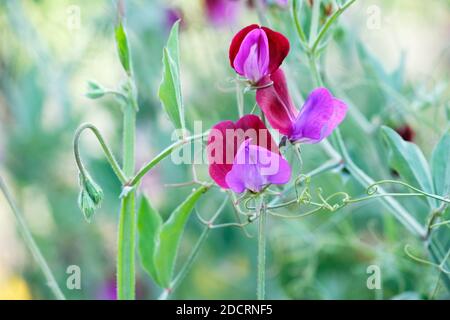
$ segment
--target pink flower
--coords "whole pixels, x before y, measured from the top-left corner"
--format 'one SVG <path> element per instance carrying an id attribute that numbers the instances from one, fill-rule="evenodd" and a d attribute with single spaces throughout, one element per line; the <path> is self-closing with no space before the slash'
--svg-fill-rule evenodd
<path id="1" fill-rule="evenodd" d="M 207 152 L 209 163 L 209 173 L 213 180 L 221 187 L 225 189 L 230 189 L 237 193 L 249 190 L 256 193 L 261 191 L 266 185 L 273 184 L 285 184 L 290 180 L 291 174 L 291 169 L 288 163 L 280 154 L 277 146 L 270 133 L 260 118 L 254 115 L 246 115 L 240 119 L 235 123 L 231 121 L 221 121 L 212 128 L 208 138 Z"/>
<path id="2" fill-rule="evenodd" d="M 340 100 L 332 96 L 328 89 L 324 88 L 317 88 L 311 92 L 299 113 L 297 111 L 289 95 L 284 72 L 279 68 L 270 78 L 274 85 L 263 88 L 257 90 L 256 99 L 258 104 L 264 113 L 270 124 L 281 133 L 287 136 L 292 142 L 313 143 L 317 143 L 329 136 L 336 127 L 344 120 L 347 110 L 347 105 Z"/>
<path id="3" fill-rule="evenodd" d="M 237 0 L 204 0 L 204 5 L 208 19 L 213 25 L 218 27 L 227 25 L 233 23 L 236 19 L 238 11 L 239 1 Z"/>
<path id="4" fill-rule="evenodd" d="M 253 84 L 257 84 L 265 77 L 273 73 L 278 69 L 289 52 L 290 46 L 288 39 L 283 35 L 268 28 L 254 24 L 244 28 L 236 34 L 232 40 L 229 51 L 230 64 L 238 74 L 248 79 Z"/>

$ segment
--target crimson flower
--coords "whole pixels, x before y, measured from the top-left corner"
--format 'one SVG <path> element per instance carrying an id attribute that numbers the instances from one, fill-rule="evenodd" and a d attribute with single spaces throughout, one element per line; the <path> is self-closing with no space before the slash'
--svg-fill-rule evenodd
<path id="1" fill-rule="evenodd" d="M 279 69 L 269 77 L 273 84 L 259 89 L 256 94 L 256 100 L 271 125 L 281 133 L 287 136 L 289 140 L 293 142 L 312 143 L 317 143 L 329 136 L 336 127 L 344 120 L 347 110 L 347 105 L 342 101 L 332 96 L 328 89 L 324 88 L 317 88 L 311 92 L 301 110 L 298 112 L 293 103 L 289 94 L 283 69 Z"/>
<path id="2" fill-rule="evenodd" d="M 259 117 L 255 115 L 245 115 L 236 122 L 233 122 L 228 120 L 217 123 L 211 130 L 208 138 L 207 151 L 209 163 L 209 173 L 213 180 L 221 187 L 225 189 L 230 189 L 237 193 L 241 193 L 247 190 L 256 193 L 260 192 L 264 187 L 270 184 L 285 184 L 290 180 L 291 174 L 291 169 L 288 163 L 280 154 L 277 145 L 266 127 Z"/>
<path id="3" fill-rule="evenodd" d="M 255 24 L 253 24 L 244 28 L 237 33 L 232 40 L 229 50 L 229 54 L 230 64 L 237 73 L 249 80 L 252 84 L 256 85 L 265 77 L 273 73 L 278 69 L 289 52 L 290 46 L 288 39 L 283 35 L 266 27 L 261 27 Z"/>

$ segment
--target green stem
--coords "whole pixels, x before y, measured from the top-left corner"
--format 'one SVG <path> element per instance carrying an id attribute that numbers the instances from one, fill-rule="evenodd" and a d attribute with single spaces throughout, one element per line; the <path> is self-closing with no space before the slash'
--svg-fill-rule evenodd
<path id="1" fill-rule="evenodd" d="M 93 132 L 101 146 L 102 149 L 108 161 L 116 175 L 121 183 L 126 183 L 127 179 L 124 173 L 121 169 L 111 150 L 105 141 L 99 130 L 92 124 L 87 123 L 81 125 L 77 130 L 74 137 L 74 153 L 77 166 L 80 172 L 84 176 L 88 176 L 87 172 L 82 162 L 81 157 L 79 151 L 79 142 L 81 134 L 85 130 L 90 130 Z"/>
<path id="2" fill-rule="evenodd" d="M 127 195 L 122 198 L 119 223 L 118 232 L 118 246 L 117 269 L 117 287 L 118 299 L 131 300 L 135 298 L 135 238 L 136 230 L 135 197 L 135 191 L 131 190 Z M 135 149 L 135 124 L 136 112 L 132 105 L 125 105 L 124 110 L 123 155 L 123 171 L 128 176 L 134 175 Z"/>
<path id="3" fill-rule="evenodd" d="M 128 186 L 132 187 L 136 185 L 148 171 L 149 171 L 157 164 L 168 156 L 176 149 L 191 141 L 198 139 L 202 139 L 209 134 L 206 132 L 201 134 L 187 137 L 172 144 L 162 151 L 154 158 L 142 167 L 131 180 L 127 185 Z"/>
<path id="4" fill-rule="evenodd" d="M 313 4 L 312 13 L 312 18 L 310 30 L 309 40 L 310 48 L 313 44 L 313 42 L 316 38 L 316 36 L 319 24 L 320 13 L 320 9 L 321 1 L 319 0 L 315 0 Z"/>
<path id="5" fill-rule="evenodd" d="M 343 6 L 336 10 L 332 16 L 327 20 L 325 24 L 320 31 L 312 46 L 311 47 L 311 52 L 314 53 L 316 52 L 317 48 L 321 41 L 328 31 L 331 26 L 338 17 L 349 7 L 357 0 L 350 0 Z"/>
<path id="6" fill-rule="evenodd" d="M 316 87 L 320 87 L 324 85 L 323 84 L 322 78 L 318 70 L 315 58 L 314 53 L 310 53 L 309 55 L 308 53 L 308 59 L 311 72 L 312 73 L 314 82 Z"/>
<path id="7" fill-rule="evenodd" d="M 299 37 L 301 46 L 306 49 L 307 44 L 307 40 L 299 18 L 299 13 L 297 12 L 301 11 L 302 6 L 301 4 L 299 9 L 298 4 L 298 0 L 293 0 L 292 9 L 292 13 L 297 33 Z"/>
<path id="8" fill-rule="evenodd" d="M 266 246 L 266 217 L 267 219 L 263 196 L 262 195 L 257 206 L 257 215 L 259 215 L 258 234 L 258 263 L 257 274 L 258 272 L 257 279 L 257 300 L 265 300 L 265 268 L 266 252 L 265 254 Z"/>
<path id="9" fill-rule="evenodd" d="M 31 252 L 36 261 L 41 269 L 47 281 L 47 283 L 57 300 L 65 300 L 65 297 L 60 288 L 53 274 L 41 252 L 34 239 L 30 231 L 21 211 L 18 208 L 6 184 L 0 175 L 0 188 L 4 195 L 11 209 L 14 214 L 17 221 L 20 232 L 21 232 L 26 244 Z"/>

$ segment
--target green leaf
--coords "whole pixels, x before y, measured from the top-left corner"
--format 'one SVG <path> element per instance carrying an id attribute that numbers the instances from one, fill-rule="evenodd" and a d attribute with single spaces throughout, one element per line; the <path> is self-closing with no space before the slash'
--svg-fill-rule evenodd
<path id="1" fill-rule="evenodd" d="M 442 137 L 436 146 L 433 152 L 431 162 L 433 179 L 436 192 L 438 195 L 447 196 L 450 194 L 450 131 L 447 131 Z"/>
<path id="2" fill-rule="evenodd" d="M 119 58 L 122 65 L 127 74 L 131 75 L 132 71 L 131 70 L 132 63 L 131 65 L 131 59 L 128 40 L 127 34 L 124 27 L 122 19 L 118 24 L 115 29 L 115 36 L 117 47 Z"/>
<path id="3" fill-rule="evenodd" d="M 162 223 L 161 215 L 152 207 L 150 201 L 144 196 L 142 196 L 139 207 L 137 224 L 138 228 L 138 250 L 142 265 L 145 271 L 148 272 L 155 282 L 161 285 L 159 281 L 154 259 L 155 248 L 156 248 Z"/>
<path id="4" fill-rule="evenodd" d="M 163 77 L 159 88 L 158 95 L 162 103 L 164 109 L 176 129 L 185 129 L 184 116 L 184 108 L 182 98 L 179 65 L 179 43 L 178 39 L 179 27 L 179 20 L 173 26 L 169 36 L 167 44 L 163 51 Z"/>
<path id="5" fill-rule="evenodd" d="M 174 210 L 168 220 L 162 226 L 158 243 L 155 252 L 154 259 L 158 274 L 158 278 L 164 288 L 169 288 L 173 273 L 176 258 L 182 234 L 187 220 L 200 196 L 207 191 L 207 187 L 202 186 L 190 194 L 187 199 Z"/>
<path id="6" fill-rule="evenodd" d="M 398 172 L 404 181 L 428 193 L 434 193 L 434 189 L 428 164 L 421 150 L 413 143 L 404 141 L 393 129 L 383 126 L 382 131 L 388 144 L 390 152 L 389 157 L 390 166 Z M 435 199 L 426 197 L 430 207 L 435 208 L 437 204 Z"/>

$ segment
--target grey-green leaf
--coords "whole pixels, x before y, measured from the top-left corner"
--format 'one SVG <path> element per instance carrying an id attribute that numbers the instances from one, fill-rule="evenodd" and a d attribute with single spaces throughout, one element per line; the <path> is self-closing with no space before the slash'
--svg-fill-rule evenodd
<path id="1" fill-rule="evenodd" d="M 138 228 L 138 250 L 142 265 L 145 271 L 148 272 L 155 282 L 161 285 L 159 281 L 154 259 L 155 248 L 156 248 L 162 223 L 161 216 L 152 206 L 149 200 L 144 196 L 142 196 L 139 207 L 137 224 Z"/>
<path id="2" fill-rule="evenodd" d="M 170 33 L 167 44 L 163 51 L 163 75 L 158 94 L 164 109 L 176 129 L 185 129 L 184 116 L 184 109 L 181 90 L 179 58 L 179 20 L 173 26 Z"/>
<path id="3" fill-rule="evenodd" d="M 132 67 L 128 39 L 126 31 L 122 21 L 120 21 L 116 27 L 115 30 L 115 36 L 118 53 L 120 61 L 124 69 L 127 73 L 127 74 L 131 75 L 132 71 L 131 72 Z"/>
<path id="4" fill-rule="evenodd" d="M 450 129 L 442 137 L 436 146 L 433 152 L 432 157 L 431 163 L 432 167 L 432 172 L 434 183 L 435 189 L 437 194 L 443 196 L 450 196 Z"/>
<path id="5" fill-rule="evenodd" d="M 176 258 L 182 234 L 186 223 L 196 203 L 203 193 L 207 192 L 207 187 L 203 186 L 190 193 L 189 197 L 174 210 L 169 218 L 163 225 L 161 229 L 159 241 L 156 247 L 154 259 L 161 285 L 165 288 L 169 288 L 173 273 Z"/>
<path id="6" fill-rule="evenodd" d="M 428 164 L 421 150 L 413 143 L 404 141 L 395 131 L 388 127 L 383 126 L 382 131 L 388 144 L 390 153 L 389 156 L 389 160 L 391 167 L 397 171 L 404 181 L 428 193 L 434 193 L 434 189 Z M 431 208 L 435 208 L 437 204 L 436 200 L 428 197 L 426 198 Z"/>
<path id="7" fill-rule="evenodd" d="M 96 82 L 94 81 L 88 81 L 87 85 L 87 89 L 86 96 L 87 97 L 91 99 L 97 99 L 103 97 L 105 93 L 105 88 Z"/>

